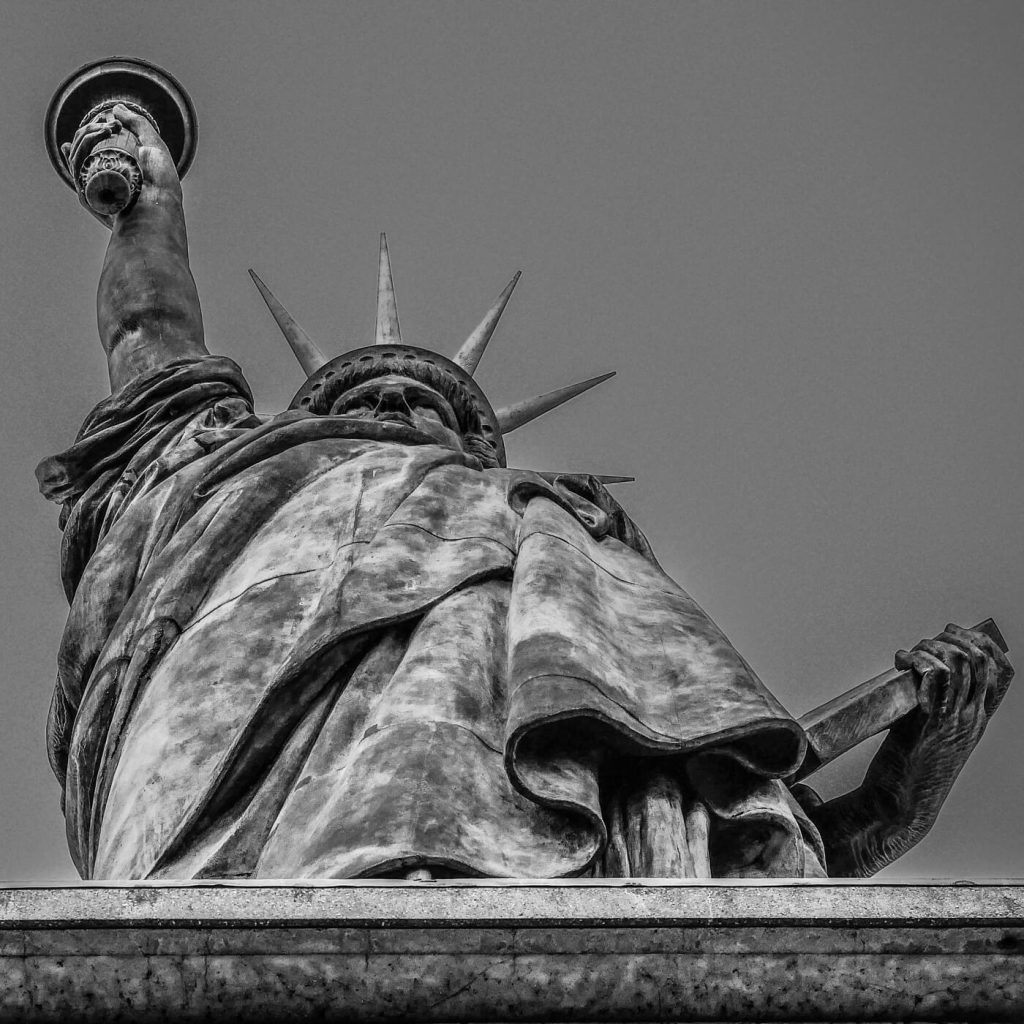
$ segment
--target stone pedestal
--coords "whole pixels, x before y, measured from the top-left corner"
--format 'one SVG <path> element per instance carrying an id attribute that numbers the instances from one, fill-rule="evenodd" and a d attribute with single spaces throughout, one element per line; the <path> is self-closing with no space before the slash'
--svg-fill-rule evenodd
<path id="1" fill-rule="evenodd" d="M 196 1020 L 493 1021 L 1020 1021 L 1024 1019 L 1024 884 L 947 884 L 503 882 L 344 883 L 113 884 L 57 887 L 13 886 L 0 889 L 0 1021 L 192 1021 Z"/>

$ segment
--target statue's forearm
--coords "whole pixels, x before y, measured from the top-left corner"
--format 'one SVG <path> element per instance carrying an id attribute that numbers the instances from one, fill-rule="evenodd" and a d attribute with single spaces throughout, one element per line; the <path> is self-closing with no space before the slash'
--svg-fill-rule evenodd
<path id="1" fill-rule="evenodd" d="M 903 824 L 905 812 L 898 793 L 888 793 L 873 787 L 862 787 L 852 792 L 808 810 L 808 815 L 819 831 L 825 847 L 828 874 L 832 877 L 870 877 L 908 851 L 923 836 L 914 834 L 914 829 Z"/>
<path id="2" fill-rule="evenodd" d="M 189 267 L 187 239 L 180 189 L 147 189 L 130 213 L 117 219 L 108 245 L 98 291 L 97 308 L 99 332 L 107 358 L 112 391 L 117 392 L 138 375 L 179 358 L 206 354 L 198 293 Z"/>
<path id="3" fill-rule="evenodd" d="M 926 717 L 919 712 L 905 717 L 893 727 L 868 767 L 863 784 L 852 792 L 807 810 L 825 843 L 829 874 L 838 877 L 869 877 L 901 856 L 923 839 L 933 825 L 966 757 L 956 737 L 943 737 L 931 742 L 920 737 Z"/>

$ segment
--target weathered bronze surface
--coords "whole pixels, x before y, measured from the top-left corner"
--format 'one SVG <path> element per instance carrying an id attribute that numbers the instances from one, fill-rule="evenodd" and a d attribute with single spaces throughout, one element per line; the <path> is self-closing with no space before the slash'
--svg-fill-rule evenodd
<path id="1" fill-rule="evenodd" d="M 872 874 L 924 836 L 1013 675 L 1002 650 L 986 633 L 952 627 L 895 659 L 914 684 L 917 706 L 894 725 L 858 791 L 824 804 L 806 786 L 786 784 L 805 761 L 806 735 L 702 609 L 662 571 L 642 533 L 598 478 L 507 467 L 501 436 L 605 379 L 606 375 L 494 411 L 473 376 L 516 281 L 511 283 L 453 359 L 403 342 L 387 245 L 381 244 L 376 344 L 328 359 L 257 278 L 256 282 L 309 378 L 285 413 L 259 417 L 239 367 L 206 351 L 198 297 L 190 270 L 180 182 L 181 162 L 146 116 L 121 103 L 82 124 L 63 150 L 72 182 L 98 143 L 126 129 L 137 138 L 142 187 L 132 208 L 99 218 L 112 232 L 98 291 L 99 326 L 112 386 L 69 449 L 39 465 L 42 492 L 62 506 L 64 582 L 71 607 L 61 647 L 49 729 L 51 763 L 63 786 L 69 845 L 83 878 L 484 876 L 503 877 L 810 877 Z"/>

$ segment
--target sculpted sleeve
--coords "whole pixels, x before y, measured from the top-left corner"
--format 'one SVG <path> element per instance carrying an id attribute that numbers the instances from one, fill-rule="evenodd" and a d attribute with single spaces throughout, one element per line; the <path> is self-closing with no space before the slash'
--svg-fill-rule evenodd
<path id="1" fill-rule="evenodd" d="M 86 419 L 73 446 L 42 461 L 35 471 L 42 495 L 62 505 L 60 524 L 65 533 L 62 555 L 62 579 L 70 601 L 87 560 L 129 495 L 170 471 L 180 458 L 193 458 L 203 450 L 197 435 L 213 429 L 230 429 L 255 425 L 251 393 L 239 367 L 228 358 L 212 356 L 195 360 L 179 360 L 136 379 L 117 394 L 99 403 Z M 180 451 L 182 445 L 190 445 L 189 451 Z"/>
<path id="2" fill-rule="evenodd" d="M 175 361 L 140 377 L 95 407 L 87 418 L 74 444 L 64 452 L 45 458 L 35 470 L 42 495 L 62 505 L 60 524 L 63 530 L 61 573 L 66 596 L 71 603 L 86 567 L 97 546 L 132 499 L 185 465 L 204 455 L 209 446 L 224 442 L 224 435 L 246 430 L 260 421 L 253 415 L 251 393 L 238 366 L 227 358 L 211 357 Z M 67 756 L 68 732 L 74 717 L 74 701 L 70 703 L 61 682 L 60 664 L 47 730 L 50 762 L 61 779 Z M 137 553 L 124 552 L 126 563 Z"/>

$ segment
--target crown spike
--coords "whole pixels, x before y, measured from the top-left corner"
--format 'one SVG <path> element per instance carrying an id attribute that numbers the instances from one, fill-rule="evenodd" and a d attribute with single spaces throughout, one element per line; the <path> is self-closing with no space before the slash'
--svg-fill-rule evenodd
<path id="1" fill-rule="evenodd" d="M 306 375 L 310 376 L 329 361 L 315 343 L 298 324 L 254 271 L 251 267 L 248 272 L 268 308 L 282 332 Z"/>
<path id="2" fill-rule="evenodd" d="M 521 275 L 522 271 L 517 271 L 488 313 L 463 344 L 453 359 L 454 362 L 472 376 L 475 372 L 511 295 Z"/>
<path id="3" fill-rule="evenodd" d="M 386 235 L 381 232 L 377 300 L 377 313 L 375 337 L 375 345 L 398 345 L 402 343 L 394 286 Z"/>
<path id="4" fill-rule="evenodd" d="M 615 375 L 615 370 L 605 374 L 571 385 L 556 390 L 549 393 L 508 406 L 496 411 L 495 415 L 502 434 L 509 433 L 539 417 Z"/>
<path id="5" fill-rule="evenodd" d="M 607 486 L 626 483 L 632 483 L 636 481 L 636 478 L 632 476 L 610 475 L 583 473 L 575 471 L 555 472 L 557 471 L 537 471 L 542 477 L 551 482 L 555 482 L 559 477 L 572 476 L 584 476 L 597 481 L 603 485 Z"/>

